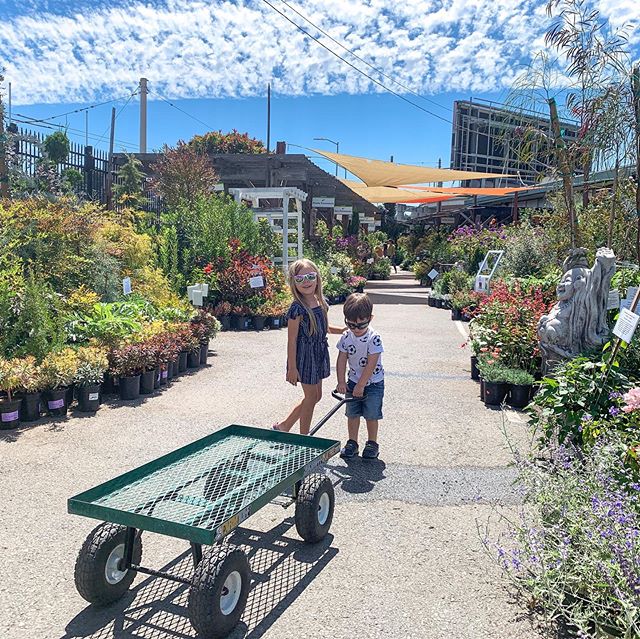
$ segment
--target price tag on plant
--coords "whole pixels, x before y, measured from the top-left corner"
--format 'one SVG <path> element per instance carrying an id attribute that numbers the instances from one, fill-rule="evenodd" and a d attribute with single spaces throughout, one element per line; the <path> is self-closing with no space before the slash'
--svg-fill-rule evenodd
<path id="1" fill-rule="evenodd" d="M 607 303 L 607 310 L 619 309 L 620 304 L 620 297 L 618 289 L 614 289 L 609 291 Z"/>
<path id="2" fill-rule="evenodd" d="M 428 273 L 428 277 L 433 281 L 439 276 L 439 272 L 437 270 L 433 269 Z"/>
<path id="3" fill-rule="evenodd" d="M 122 281 L 123 290 L 123 294 L 127 295 L 131 294 L 132 290 L 130 277 L 125 277 Z"/>
<path id="4" fill-rule="evenodd" d="M 264 287 L 264 280 L 263 276 L 259 275 L 260 276 L 255 276 L 250 278 L 249 280 L 249 284 L 251 288 L 260 288 Z"/>
<path id="5" fill-rule="evenodd" d="M 612 332 L 622 340 L 628 343 L 631 342 L 639 320 L 640 320 L 640 316 L 625 308 L 621 310 L 619 317 Z"/>
<path id="6" fill-rule="evenodd" d="M 367 265 L 368 264 L 372 264 L 374 261 L 374 259 L 372 258 L 370 258 L 366 260 Z"/>

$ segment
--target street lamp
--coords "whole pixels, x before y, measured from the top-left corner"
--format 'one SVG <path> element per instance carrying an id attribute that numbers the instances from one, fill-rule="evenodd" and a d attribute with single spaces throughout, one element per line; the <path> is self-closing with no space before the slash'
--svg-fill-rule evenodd
<path id="1" fill-rule="evenodd" d="M 340 153 L 339 152 L 339 142 L 331 140 L 331 139 L 324 137 L 315 137 L 312 139 L 320 141 L 327 141 L 333 144 L 335 144 L 336 148 L 336 154 Z M 336 166 L 335 175 L 338 176 L 338 169 L 339 165 L 336 161 Z"/>

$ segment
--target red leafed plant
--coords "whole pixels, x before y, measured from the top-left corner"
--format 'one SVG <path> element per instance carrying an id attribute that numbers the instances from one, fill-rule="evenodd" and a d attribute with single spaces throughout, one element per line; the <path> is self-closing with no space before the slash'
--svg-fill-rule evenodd
<path id="1" fill-rule="evenodd" d="M 538 342 L 536 330 L 537 324 L 541 316 L 549 311 L 552 304 L 545 303 L 541 288 L 535 288 L 525 295 L 517 282 L 510 288 L 501 280 L 493 284 L 491 294 L 481 299 L 475 310 L 471 312 L 475 324 L 487 329 L 494 338 L 494 343 L 491 344 L 492 350 L 497 350 L 501 362 L 510 367 L 534 370 L 539 356 Z"/>

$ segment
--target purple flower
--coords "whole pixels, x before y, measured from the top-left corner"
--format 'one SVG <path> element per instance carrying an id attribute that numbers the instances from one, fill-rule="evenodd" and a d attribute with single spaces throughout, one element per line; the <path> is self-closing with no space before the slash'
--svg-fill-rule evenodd
<path id="1" fill-rule="evenodd" d="M 608 411 L 610 415 L 615 417 L 616 416 L 621 413 L 620 409 L 614 406 L 611 406 Z"/>
<path id="2" fill-rule="evenodd" d="M 609 399 L 617 399 L 622 397 L 622 393 L 614 391 L 609 393 Z"/>
<path id="3" fill-rule="evenodd" d="M 587 413 L 586 413 L 582 416 L 581 420 L 584 422 L 589 422 L 593 421 L 593 417 L 591 414 Z"/>

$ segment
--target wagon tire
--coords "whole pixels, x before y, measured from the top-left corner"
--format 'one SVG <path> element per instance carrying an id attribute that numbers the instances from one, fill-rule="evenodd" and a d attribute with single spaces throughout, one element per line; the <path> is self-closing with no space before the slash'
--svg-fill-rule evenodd
<path id="1" fill-rule="evenodd" d="M 327 476 L 315 473 L 308 476 L 303 480 L 297 495 L 295 514 L 295 523 L 298 534 L 308 543 L 315 543 L 321 541 L 327 534 L 331 525 L 334 511 L 335 497 L 333 485 Z"/>
<path id="2" fill-rule="evenodd" d="M 80 550 L 76 561 L 74 573 L 75 585 L 80 595 L 90 603 L 105 606 L 121 598 L 129 589 L 135 577 L 135 570 L 119 571 L 118 566 L 119 559 L 123 558 L 126 535 L 126 527 L 107 522 L 99 525 L 88 535 Z M 139 532 L 135 536 L 132 560 L 132 564 L 140 564 L 142 556 L 142 542 Z"/>
<path id="3" fill-rule="evenodd" d="M 188 614 L 193 627 L 202 639 L 217 639 L 227 636 L 238 623 L 244 611 L 251 584 L 251 571 L 248 559 L 242 550 L 229 546 L 225 546 L 208 551 L 196 567 L 188 597 Z"/>

